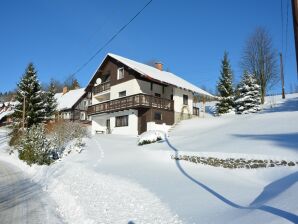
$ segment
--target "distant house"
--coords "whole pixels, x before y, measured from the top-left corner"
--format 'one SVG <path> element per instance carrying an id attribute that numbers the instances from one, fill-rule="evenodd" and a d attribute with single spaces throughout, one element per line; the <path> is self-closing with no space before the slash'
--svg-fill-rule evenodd
<path id="1" fill-rule="evenodd" d="M 87 113 L 87 109 L 90 104 L 91 106 L 91 100 L 87 98 L 87 94 L 84 89 L 84 88 L 67 91 L 67 87 L 64 87 L 62 93 L 56 93 L 55 96 L 56 99 L 58 104 L 57 107 L 58 113 L 55 118 L 72 121 L 86 121 L 88 120 Z"/>
<path id="2" fill-rule="evenodd" d="M 3 126 L 11 124 L 13 121 L 12 115 L 13 115 L 15 107 L 18 103 L 19 102 L 3 102 L 5 103 L 0 103 L 0 126 Z"/>
<path id="3" fill-rule="evenodd" d="M 149 66 L 114 54 L 108 54 L 100 65 L 85 90 L 92 95 L 92 104 L 88 109 L 88 114 L 92 120 L 92 129 L 93 133 L 101 132 L 106 133 L 136 135 L 140 134 L 148 130 L 162 130 L 166 131 L 175 123 L 181 120 L 199 116 L 199 108 L 195 107 L 194 100 L 195 96 L 208 96 L 212 97 L 212 95 L 174 74 L 163 70 L 161 63 L 156 63 L 156 67 Z"/>

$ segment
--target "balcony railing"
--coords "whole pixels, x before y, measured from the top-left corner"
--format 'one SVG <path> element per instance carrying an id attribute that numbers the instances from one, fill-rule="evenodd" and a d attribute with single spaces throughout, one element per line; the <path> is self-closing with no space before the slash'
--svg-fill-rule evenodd
<path id="1" fill-rule="evenodd" d="M 135 94 L 137 95 L 133 95 L 113 100 L 93 105 L 88 107 L 88 115 L 104 113 L 117 111 L 126 109 L 139 108 L 143 107 L 148 108 L 152 107 L 153 108 L 158 108 L 166 110 L 173 111 L 174 107 L 174 101 L 149 95 L 141 94 Z"/>
<path id="2" fill-rule="evenodd" d="M 199 116 L 199 108 L 195 107 L 193 107 L 193 115 L 198 116 Z"/>
<path id="3" fill-rule="evenodd" d="M 100 84 L 94 87 L 93 88 L 93 94 L 95 95 L 102 92 L 109 90 L 110 90 L 110 82 L 107 82 Z"/>

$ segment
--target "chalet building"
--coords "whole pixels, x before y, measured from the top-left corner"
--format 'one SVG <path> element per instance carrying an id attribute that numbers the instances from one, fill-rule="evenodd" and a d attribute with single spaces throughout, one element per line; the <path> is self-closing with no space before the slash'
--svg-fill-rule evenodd
<path id="1" fill-rule="evenodd" d="M 9 125 L 13 123 L 13 118 L 12 116 L 14 112 L 15 108 L 15 106 L 19 103 L 16 101 L 12 102 L 8 102 L 0 103 L 0 127 L 3 126 Z"/>
<path id="2" fill-rule="evenodd" d="M 67 87 L 64 87 L 62 93 L 56 93 L 55 96 L 56 99 L 58 104 L 57 106 L 58 114 L 56 115 L 56 119 L 60 119 L 72 121 L 86 121 L 88 120 L 87 113 L 87 109 L 90 104 L 91 106 L 91 99 L 88 99 L 87 94 L 84 88 L 72 90 L 68 91 Z"/>
<path id="3" fill-rule="evenodd" d="M 199 108 L 194 107 L 194 97 L 200 95 L 213 97 L 212 95 L 181 78 L 169 72 L 163 70 L 161 63 L 156 63 L 156 67 L 149 66 L 114 54 L 108 54 L 104 59 L 87 86 L 85 91 L 90 92 L 92 99 L 92 105 L 88 107 L 88 115 L 91 116 L 92 124 L 92 133 L 98 133 L 96 132 L 119 134 L 137 135 L 149 130 L 162 130 L 166 131 L 175 123 L 183 119 L 188 119 L 199 115 Z"/>

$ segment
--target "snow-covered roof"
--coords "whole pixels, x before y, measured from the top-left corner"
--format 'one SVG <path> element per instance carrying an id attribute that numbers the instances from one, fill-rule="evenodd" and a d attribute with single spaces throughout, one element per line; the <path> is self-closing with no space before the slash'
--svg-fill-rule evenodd
<path id="1" fill-rule="evenodd" d="M 194 85 L 178 76 L 170 72 L 160 70 L 148 65 L 131 60 L 111 53 L 107 53 L 109 54 L 105 57 L 109 56 L 117 60 L 146 77 L 160 81 L 164 83 L 179 87 L 185 89 L 189 90 L 198 94 L 200 94 L 213 97 L 211 94 Z"/>
<path id="2" fill-rule="evenodd" d="M 6 110 L 8 111 L 1 112 L 0 115 L 0 120 L 5 117 L 13 114 L 14 112 L 14 110 Z"/>
<path id="3" fill-rule="evenodd" d="M 64 94 L 62 93 L 56 93 L 55 96 L 56 99 L 58 104 L 57 107 L 58 111 L 62 110 L 71 109 L 85 93 L 85 92 L 84 88 L 79 89 L 71 90 Z"/>

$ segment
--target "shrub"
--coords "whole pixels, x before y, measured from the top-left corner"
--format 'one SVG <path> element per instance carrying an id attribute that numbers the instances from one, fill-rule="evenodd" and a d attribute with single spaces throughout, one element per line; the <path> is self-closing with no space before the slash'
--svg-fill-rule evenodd
<path id="1" fill-rule="evenodd" d="M 28 165 L 36 164 L 41 165 L 49 165 L 53 160 L 52 156 L 53 152 L 53 147 L 49 140 L 46 137 L 45 130 L 42 124 L 38 124 L 40 125 L 34 125 L 25 132 L 24 135 L 17 146 L 19 153 L 19 157 L 20 159 L 25 161 Z"/>
<path id="2" fill-rule="evenodd" d="M 55 125 L 51 125 L 51 129 L 48 129 L 50 139 L 55 149 L 55 157 L 56 157 L 60 158 L 62 155 L 66 147 L 70 142 L 74 140 L 74 146 L 78 146 L 78 147 L 82 146 L 82 138 L 87 137 L 88 137 L 88 133 L 86 128 L 79 123 L 77 122 L 72 122 L 62 121 L 64 122 L 60 122 L 53 124 Z"/>
<path id="3" fill-rule="evenodd" d="M 163 132 L 159 131 L 148 131 L 144 133 L 139 137 L 138 144 L 139 145 L 151 144 L 152 143 L 163 140 L 165 135 Z"/>

